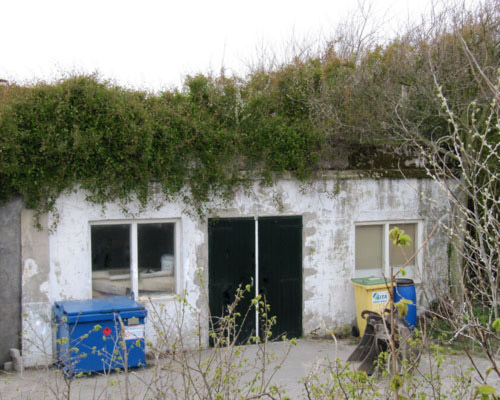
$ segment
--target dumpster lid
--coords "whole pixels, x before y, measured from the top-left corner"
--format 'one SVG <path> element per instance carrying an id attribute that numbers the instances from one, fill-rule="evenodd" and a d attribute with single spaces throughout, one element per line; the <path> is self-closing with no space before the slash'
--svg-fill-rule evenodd
<path id="1" fill-rule="evenodd" d="M 365 277 L 363 278 L 352 278 L 351 281 L 356 284 L 367 286 L 375 285 L 386 284 L 386 279 L 379 277 Z M 387 282 L 389 284 L 390 286 L 390 282 Z"/>
<path id="2" fill-rule="evenodd" d="M 116 312 L 133 311 L 138 311 L 146 309 L 143 305 L 126 296 L 117 296 L 115 297 L 106 297 L 94 299 L 82 300 L 73 300 L 56 302 L 55 305 L 61 309 L 63 313 L 69 316 L 74 315 L 79 315 Z"/>

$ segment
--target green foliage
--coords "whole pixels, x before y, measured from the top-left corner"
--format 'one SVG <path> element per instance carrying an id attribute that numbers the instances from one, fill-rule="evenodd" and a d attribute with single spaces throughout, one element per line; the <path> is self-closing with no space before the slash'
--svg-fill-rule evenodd
<path id="1" fill-rule="evenodd" d="M 416 360 L 410 361 L 406 360 L 400 365 L 401 373 L 391 377 L 387 370 L 389 354 L 381 352 L 377 365 L 377 372 L 369 377 L 365 372 L 355 370 L 353 365 L 338 359 L 333 361 L 326 358 L 313 369 L 309 375 L 301 380 L 304 386 L 303 397 L 310 400 L 315 399 L 422 399 L 497 399 L 495 388 L 487 384 L 477 385 L 473 379 L 473 370 L 458 364 L 448 349 L 438 346 L 431 346 L 427 344 L 424 351 L 425 357 L 420 361 Z M 410 347 L 422 350 L 423 342 L 410 340 Z"/>
<path id="2" fill-rule="evenodd" d="M 404 299 L 402 299 L 396 303 L 394 305 L 400 317 L 403 318 L 408 314 L 408 305 L 411 305 L 413 301 L 402 298 Z"/>
<path id="3" fill-rule="evenodd" d="M 243 176 L 242 169 L 252 172 L 251 166 L 257 166 L 261 176 L 271 177 L 272 172 L 294 171 L 301 180 L 308 177 L 317 158 L 322 137 L 305 121 L 289 115 L 286 107 L 276 113 L 273 102 L 257 96 L 241 104 L 241 84 L 236 80 L 198 76 L 188 78 L 183 92 L 172 91 L 152 96 L 118 87 L 92 76 L 75 76 L 53 84 L 37 84 L 29 88 L 3 87 L 3 101 L 0 110 L 0 198 L 4 199 L 17 194 L 24 195 L 28 206 L 42 211 L 51 210 L 58 196 L 78 185 L 89 192 L 88 200 L 101 204 L 111 201 L 118 201 L 125 204 L 135 196 L 144 206 L 151 198 L 151 182 L 157 182 L 165 198 L 183 194 L 186 186 L 190 193 L 183 199 L 199 210 L 214 195 L 231 196 L 235 188 L 245 184 L 248 175 Z"/>
<path id="4" fill-rule="evenodd" d="M 410 246 L 412 238 L 408 235 L 404 234 L 404 230 L 399 229 L 398 227 L 393 227 L 389 232 L 389 237 L 395 246 L 401 247 L 404 246 Z"/>
<path id="5" fill-rule="evenodd" d="M 491 327 L 494 332 L 500 332 L 500 318 L 498 318 L 494 320 Z"/>
<path id="6" fill-rule="evenodd" d="M 424 141 L 441 137 L 450 131 L 450 123 L 435 92 L 435 77 L 442 86 L 442 93 L 455 115 L 464 115 L 464 126 L 486 124 L 488 100 L 471 59 L 462 46 L 462 40 L 487 76 L 492 77 L 500 65 L 497 45 L 495 16 L 486 5 L 477 13 L 466 13 L 453 23 L 438 24 L 429 31 L 410 30 L 389 42 L 365 49 L 362 53 L 337 51 L 335 40 L 316 53 L 305 57 L 296 56 L 276 69 L 260 68 L 244 79 L 236 77 L 201 75 L 187 77 L 182 90 L 170 90 L 155 95 L 119 87 L 96 76 L 72 76 L 53 83 L 38 83 L 30 86 L 0 85 L 0 201 L 15 195 L 23 195 L 27 205 L 41 212 L 52 210 L 59 195 L 78 187 L 88 191 L 88 200 L 100 204 L 115 200 L 124 205 L 136 197 L 144 207 L 158 188 L 165 201 L 177 196 L 202 214 L 207 202 L 216 195 L 229 200 L 236 190 L 255 178 L 271 183 L 276 176 L 288 171 L 304 181 L 318 168 L 396 168 L 401 158 L 414 158 L 415 154 L 394 153 L 394 148 L 401 144 L 402 126 L 418 131 Z M 469 107 L 472 100 L 476 101 L 472 116 Z M 381 148 L 388 157 L 379 157 Z"/>
<path id="7" fill-rule="evenodd" d="M 484 350 L 480 342 L 475 338 L 471 336 L 465 336 L 457 337 L 454 322 L 451 318 L 440 318 L 434 317 L 432 320 L 424 321 L 428 324 L 426 328 L 431 339 L 443 345 L 448 345 L 458 351 L 470 351 L 473 355 Z M 472 325 L 481 330 L 484 337 L 483 340 L 484 344 L 491 348 L 491 352 L 494 354 L 500 351 L 500 342 L 498 339 L 498 334 L 500 327 L 500 319 L 493 320 L 490 326 L 490 317 L 493 312 L 490 307 L 484 307 L 479 304 L 472 308 L 473 312 L 471 313 L 466 310 L 461 317 L 464 324 Z M 442 314 L 441 310 L 434 305 L 433 310 L 438 315 Z M 500 306 L 497 311 L 500 312 Z"/>
<path id="8" fill-rule="evenodd" d="M 496 390 L 492 386 L 488 385 L 481 385 L 477 387 L 477 388 L 478 393 L 483 397 L 481 398 L 485 399 L 489 398 L 489 395 L 493 395 L 494 394 Z"/>

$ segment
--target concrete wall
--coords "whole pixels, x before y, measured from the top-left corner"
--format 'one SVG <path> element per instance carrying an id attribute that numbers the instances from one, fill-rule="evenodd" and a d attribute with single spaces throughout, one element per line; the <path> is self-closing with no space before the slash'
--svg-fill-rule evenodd
<path id="1" fill-rule="evenodd" d="M 50 277 L 48 215 L 42 215 L 39 221 L 40 227 L 34 227 L 36 222 L 33 210 L 23 210 L 21 218 L 22 269 L 22 302 L 23 324 L 22 352 L 25 365 L 32 366 L 39 364 L 50 364 L 52 357 L 52 326 L 51 321 L 52 313 L 51 309 L 53 301 L 49 293 Z"/>
<path id="2" fill-rule="evenodd" d="M 430 205 L 424 198 L 443 204 L 447 201 L 440 188 L 430 180 L 348 179 L 340 180 L 331 175 L 310 184 L 301 184 L 293 180 L 281 179 L 274 187 L 263 187 L 256 183 L 250 190 L 239 192 L 230 204 L 214 201 L 211 205 L 214 216 L 227 217 L 286 215 L 303 215 L 303 334 L 307 335 L 318 328 L 343 329 L 354 323 L 354 293 L 350 280 L 354 275 L 355 222 L 418 221 L 421 228 L 421 239 L 432 230 Z M 57 202 L 58 227 L 48 235 L 49 261 L 48 275 L 42 267 L 45 282 L 39 281 L 28 290 L 35 291 L 38 284 L 41 293 L 40 302 L 24 303 L 28 319 L 38 325 L 38 331 L 50 332 L 48 324 L 42 316 L 54 301 L 66 299 L 86 299 L 91 297 L 90 222 L 107 220 L 122 220 L 175 219 L 180 221 L 181 255 L 178 268 L 179 288 L 186 290 L 188 302 L 195 308 L 187 310 L 181 327 L 175 325 L 180 308 L 173 296 L 154 297 L 150 301 L 144 299 L 151 313 L 146 329 L 147 339 L 157 343 L 153 321 L 161 320 L 166 330 L 174 337 L 181 334 L 188 345 L 195 346 L 198 340 L 196 332 L 197 320 L 202 318 L 201 344 L 207 345 L 207 297 L 201 282 L 208 282 L 208 245 L 207 218 L 201 220 L 187 212 L 181 202 L 162 204 L 143 210 L 135 203 L 125 213 L 116 203 L 103 207 L 86 203 L 84 192 L 80 191 L 60 198 Z M 436 233 L 429 241 L 426 253 L 419 258 L 420 268 L 425 264 L 432 265 L 432 276 L 441 280 L 447 268 L 446 238 Z M 54 223 L 55 217 L 49 215 L 48 224 Z M 28 362 L 43 362 L 41 356 Z M 41 339 L 32 337 L 33 342 Z"/>
<path id="3" fill-rule="evenodd" d="M 0 282 L 1 286 L 0 295 L 0 303 L 2 310 L 0 314 L 0 368 L 2 368 L 4 363 L 10 360 L 9 351 L 10 348 L 20 348 L 21 318 L 21 213 L 23 206 L 22 199 L 18 198 L 10 201 L 0 206 Z"/>

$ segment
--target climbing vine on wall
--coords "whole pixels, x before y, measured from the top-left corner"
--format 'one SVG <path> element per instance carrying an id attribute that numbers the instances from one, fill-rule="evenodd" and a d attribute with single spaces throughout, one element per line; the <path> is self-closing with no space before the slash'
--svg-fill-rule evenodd
<path id="1" fill-rule="evenodd" d="M 323 136 L 306 121 L 289 118 L 282 113 L 271 112 L 257 99 L 244 109 L 239 98 L 239 85 L 235 79 L 214 80 L 201 75 L 187 79 L 184 91 L 172 91 L 155 96 L 114 86 L 93 76 L 75 76 L 53 84 L 37 84 L 29 88 L 12 86 L 4 87 L 0 123 L 0 195 L 3 200 L 15 194 L 24 196 L 27 206 L 45 211 L 53 208 L 55 198 L 78 185 L 89 192 L 88 200 L 103 204 L 110 201 L 119 201 L 125 204 L 135 195 L 144 206 L 151 197 L 151 182 L 157 181 L 166 199 L 183 193 L 184 199 L 201 211 L 204 204 L 214 195 L 230 197 L 235 189 L 245 184 L 252 175 L 252 167 L 259 170 L 259 176 L 270 177 L 272 172 L 293 171 L 299 178 L 306 178 L 317 160 Z"/>

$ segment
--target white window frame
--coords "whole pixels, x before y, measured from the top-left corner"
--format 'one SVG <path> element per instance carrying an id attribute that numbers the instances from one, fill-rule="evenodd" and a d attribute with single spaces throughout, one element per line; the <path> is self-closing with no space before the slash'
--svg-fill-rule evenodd
<path id="1" fill-rule="evenodd" d="M 182 287 L 181 276 L 182 278 L 181 249 L 181 220 L 177 218 L 172 218 L 168 219 L 127 219 L 105 220 L 89 221 L 89 234 L 88 234 L 90 246 L 89 247 L 89 264 L 91 271 L 91 294 L 92 292 L 92 248 L 91 227 L 101 225 L 130 225 L 130 269 L 131 289 L 136 299 L 142 300 L 146 300 L 151 297 L 156 299 L 167 298 L 171 298 L 180 292 Z M 153 295 L 141 296 L 139 289 L 138 258 L 138 241 L 137 226 L 140 224 L 154 224 L 157 223 L 169 223 L 174 224 L 174 247 L 175 267 L 174 271 L 175 285 L 175 289 L 174 293 L 165 293 L 159 292 Z"/>
<path id="2" fill-rule="evenodd" d="M 423 264 L 423 256 L 422 251 L 419 251 L 422 243 L 423 243 L 423 220 L 409 219 L 407 220 L 393 220 L 371 221 L 358 221 L 355 223 L 354 234 L 354 262 L 353 275 L 355 276 L 356 272 L 355 255 L 356 247 L 355 243 L 356 227 L 361 226 L 383 226 L 383 239 L 382 264 L 383 274 L 386 278 L 390 279 L 390 262 L 389 264 L 390 241 L 389 237 L 390 225 L 414 224 L 416 225 L 415 236 L 415 250 L 417 253 L 414 260 L 414 275 L 413 279 L 415 283 L 419 283 L 422 271 L 421 267 Z"/>

